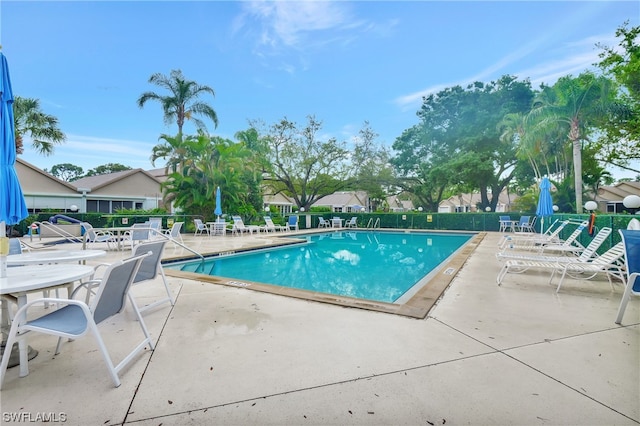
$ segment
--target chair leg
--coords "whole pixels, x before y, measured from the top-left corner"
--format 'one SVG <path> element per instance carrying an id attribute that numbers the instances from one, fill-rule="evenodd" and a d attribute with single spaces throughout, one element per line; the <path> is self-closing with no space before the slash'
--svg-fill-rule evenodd
<path id="1" fill-rule="evenodd" d="M 630 298 L 632 289 L 634 286 L 636 281 L 640 275 L 636 274 L 632 274 L 629 278 L 627 283 L 625 287 L 615 322 L 617 324 L 621 324 L 624 314 L 627 305 Z"/>

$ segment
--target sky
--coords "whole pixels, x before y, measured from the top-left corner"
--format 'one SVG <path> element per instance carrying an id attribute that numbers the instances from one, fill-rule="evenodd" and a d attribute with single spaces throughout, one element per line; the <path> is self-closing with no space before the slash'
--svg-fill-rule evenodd
<path id="1" fill-rule="evenodd" d="M 561 75 L 575 75 L 592 68 L 602 50 L 595 45 L 616 46 L 615 31 L 627 20 L 632 27 L 640 24 L 640 2 L 636 1 L 466 1 L 48 1 L 2 0 L 0 4 L 0 45 L 8 61 L 14 95 L 39 99 L 43 111 L 56 117 L 68 140 L 47 157 L 37 154 L 26 139 L 23 159 L 45 170 L 65 162 L 82 167 L 85 172 L 102 164 L 119 163 L 134 168 L 153 169 L 150 159 L 152 147 L 158 144 L 160 134 L 177 134 L 177 125 L 165 125 L 160 104 L 150 101 L 140 110 L 136 101 L 143 92 L 152 91 L 164 96 L 169 93 L 147 81 L 153 73 L 167 74 L 179 68 L 186 78 L 215 89 L 215 97 L 206 94 L 200 99 L 216 109 L 219 126 L 206 122 L 210 134 L 235 140 L 234 133 L 248 128 L 251 120 L 271 125 L 285 118 L 304 126 L 309 115 L 322 122 L 322 138 L 334 137 L 350 145 L 366 121 L 379 136 L 377 142 L 391 146 L 404 130 L 418 123 L 417 114 L 423 96 L 450 87 L 478 81 L 489 82 L 507 74 L 531 81 L 535 89 L 540 83 L 553 84 Z M 608 169 L 616 178 L 635 177 L 636 173 Z M 185 125 L 184 133 L 195 134 L 193 126 Z M 154 168 L 165 167 L 160 159 Z"/>

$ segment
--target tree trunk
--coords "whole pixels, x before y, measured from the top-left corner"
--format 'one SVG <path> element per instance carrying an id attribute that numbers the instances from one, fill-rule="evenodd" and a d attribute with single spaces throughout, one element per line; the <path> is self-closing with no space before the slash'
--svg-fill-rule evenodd
<path id="1" fill-rule="evenodd" d="M 578 140 L 572 140 L 573 152 L 574 174 L 575 195 L 576 199 L 576 210 L 578 214 L 583 214 L 582 189 L 582 170 L 581 147 L 581 142 Z"/>

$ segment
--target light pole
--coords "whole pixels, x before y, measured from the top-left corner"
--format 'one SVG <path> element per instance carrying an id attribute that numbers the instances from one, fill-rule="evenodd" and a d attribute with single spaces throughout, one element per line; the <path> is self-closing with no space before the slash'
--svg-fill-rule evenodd
<path id="1" fill-rule="evenodd" d="M 631 214 L 635 214 L 640 208 L 640 196 L 636 195 L 629 195 L 623 199 L 623 204 L 625 208 L 629 209 Z"/>

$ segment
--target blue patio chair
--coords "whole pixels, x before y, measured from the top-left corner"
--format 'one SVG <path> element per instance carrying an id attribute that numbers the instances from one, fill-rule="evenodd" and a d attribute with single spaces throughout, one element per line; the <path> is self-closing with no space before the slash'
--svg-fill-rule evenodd
<path id="1" fill-rule="evenodd" d="M 619 230 L 624 244 L 626 272 L 627 276 L 626 284 L 615 322 L 620 325 L 631 294 L 640 295 L 640 230 L 628 230 Z"/>
<path id="2" fill-rule="evenodd" d="M 499 232 L 506 232 L 509 228 L 509 230 L 514 231 L 514 224 L 510 217 L 511 216 L 499 216 L 499 226 L 500 224 Z"/>
<path id="3" fill-rule="evenodd" d="M 299 230 L 298 223 L 298 216 L 296 215 L 291 215 L 289 218 L 287 225 L 287 230 Z"/>
<path id="4" fill-rule="evenodd" d="M 25 339 L 31 332 L 49 334 L 59 337 L 54 355 L 59 355 L 62 339 L 77 339 L 92 331 L 113 383 L 117 388 L 121 384 L 118 373 L 133 360 L 138 353 L 144 350 L 147 345 L 153 350 L 154 346 L 143 319 L 129 291 L 141 264 L 147 254 L 118 261 L 109 266 L 102 279 L 97 282 L 93 280 L 83 283 L 74 291 L 69 299 L 51 298 L 44 298 L 31 301 L 17 311 L 9 332 L 5 349 L 0 366 L 0 387 L 3 382 L 14 343 L 19 342 L 20 362 L 22 375 L 28 374 L 27 347 Z M 119 363 L 115 367 L 98 329 L 98 325 L 124 310 L 127 298 L 129 299 L 145 338 Z M 57 303 L 65 306 L 38 318 L 30 319 L 29 310 L 32 306 L 43 302 Z M 73 299 L 79 289 L 98 284 L 96 295 L 90 304 Z"/>

